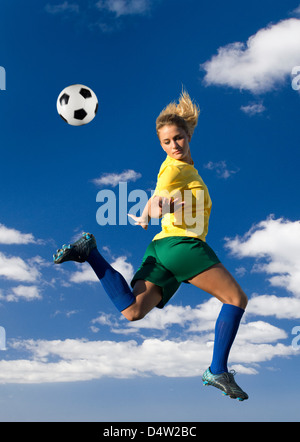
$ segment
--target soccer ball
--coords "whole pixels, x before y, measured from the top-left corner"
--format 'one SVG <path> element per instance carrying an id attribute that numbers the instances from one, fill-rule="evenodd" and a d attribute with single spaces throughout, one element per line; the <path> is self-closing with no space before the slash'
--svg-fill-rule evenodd
<path id="1" fill-rule="evenodd" d="M 70 125 L 77 126 L 85 125 L 93 120 L 98 110 L 98 100 L 96 95 L 89 87 L 79 84 L 75 84 L 67 87 L 59 94 L 57 101 L 57 109 L 58 113 L 63 120 Z"/>

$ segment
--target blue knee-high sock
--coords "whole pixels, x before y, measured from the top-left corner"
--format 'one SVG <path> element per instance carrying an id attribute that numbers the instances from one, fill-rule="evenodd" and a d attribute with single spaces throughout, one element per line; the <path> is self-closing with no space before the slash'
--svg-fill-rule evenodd
<path id="1" fill-rule="evenodd" d="M 123 276 L 110 265 L 102 256 L 96 248 L 91 251 L 87 260 L 95 272 L 97 276 L 101 282 L 106 292 L 114 304 L 120 312 L 127 308 L 135 301 L 135 297 L 129 287 Z"/>
<path id="2" fill-rule="evenodd" d="M 215 339 L 214 344 L 213 359 L 210 368 L 211 373 L 216 374 L 220 374 L 224 372 L 228 372 L 227 365 L 228 358 L 230 350 L 236 336 L 239 326 L 242 317 L 244 313 L 244 310 L 236 306 L 228 304 L 223 304 L 223 305 L 216 323 L 215 330 Z"/>

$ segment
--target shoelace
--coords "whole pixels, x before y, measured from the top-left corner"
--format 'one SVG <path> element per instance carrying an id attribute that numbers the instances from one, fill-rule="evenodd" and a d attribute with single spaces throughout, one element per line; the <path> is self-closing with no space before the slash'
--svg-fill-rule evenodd
<path id="1" fill-rule="evenodd" d="M 224 372 L 222 375 L 226 380 L 228 382 L 232 381 L 234 377 L 237 373 L 235 370 L 230 370 L 230 372 Z"/>
<path id="2" fill-rule="evenodd" d="M 227 374 L 231 374 L 233 378 L 237 373 L 235 370 L 229 370 L 231 371 Z"/>
<path id="3" fill-rule="evenodd" d="M 228 383 L 231 383 L 231 387 L 233 390 L 234 391 L 243 391 L 236 383 L 234 379 L 234 376 L 238 373 L 234 370 L 230 370 L 230 372 L 224 374 L 226 378 Z M 233 382 L 233 386 L 232 384 Z"/>

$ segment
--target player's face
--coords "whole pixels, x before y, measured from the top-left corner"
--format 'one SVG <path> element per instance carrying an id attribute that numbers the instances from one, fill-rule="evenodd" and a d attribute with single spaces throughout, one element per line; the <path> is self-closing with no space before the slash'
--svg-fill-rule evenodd
<path id="1" fill-rule="evenodd" d="M 184 129 L 180 128 L 175 125 L 167 125 L 162 127 L 159 131 L 159 137 L 161 145 L 165 152 L 172 158 L 190 163 L 191 161 L 190 147 L 189 146 L 190 138 Z"/>

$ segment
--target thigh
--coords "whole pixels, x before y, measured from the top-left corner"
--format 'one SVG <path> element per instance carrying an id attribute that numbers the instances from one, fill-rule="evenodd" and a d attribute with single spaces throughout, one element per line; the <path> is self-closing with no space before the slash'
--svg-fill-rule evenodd
<path id="1" fill-rule="evenodd" d="M 146 302 L 148 305 L 148 296 L 150 296 L 150 303 L 152 303 L 151 296 L 153 296 L 155 306 L 161 309 L 166 305 L 179 288 L 180 284 L 172 272 L 165 267 L 158 258 L 156 251 L 155 243 L 160 241 L 154 241 L 149 245 L 145 254 L 141 265 L 135 274 L 131 282 L 131 286 L 135 295 L 137 295 L 143 300 L 143 304 Z M 158 293 L 161 298 L 159 303 L 155 304 L 158 297 Z M 143 298 L 145 294 L 146 300 L 145 302 Z"/>
<path id="2" fill-rule="evenodd" d="M 197 238 L 189 237 L 171 237 L 156 241 L 156 252 L 160 261 L 176 278 L 180 282 L 187 281 L 207 269 L 220 262 L 214 251 L 210 248 L 208 244 Z"/>
<path id="3" fill-rule="evenodd" d="M 226 268 L 220 263 L 219 263 L 188 280 L 188 282 L 205 291 L 214 296 L 222 302 L 225 303 L 235 305 L 241 308 L 245 309 L 247 304 L 247 297 L 237 282 Z"/>
<path id="4" fill-rule="evenodd" d="M 128 320 L 132 321 L 139 320 L 146 316 L 149 312 L 161 302 L 162 298 L 162 290 L 160 287 L 149 281 L 141 280 L 137 280 L 134 285 L 133 293 L 136 298 L 135 302 L 130 306 L 126 309 L 121 312 Z"/>

